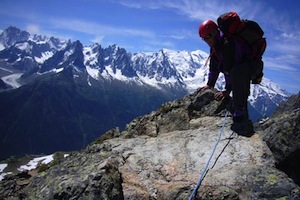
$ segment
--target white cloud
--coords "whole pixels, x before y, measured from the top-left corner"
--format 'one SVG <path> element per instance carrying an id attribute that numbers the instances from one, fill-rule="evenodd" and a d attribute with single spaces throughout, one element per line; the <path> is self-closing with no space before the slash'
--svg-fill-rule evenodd
<path id="1" fill-rule="evenodd" d="M 41 31 L 38 25 L 34 24 L 30 24 L 28 25 L 27 25 L 25 29 L 30 33 L 35 34 L 41 34 Z"/>
<path id="2" fill-rule="evenodd" d="M 185 36 L 181 35 L 170 35 L 170 38 L 177 39 L 177 40 L 181 40 L 185 38 Z"/>
<path id="3" fill-rule="evenodd" d="M 300 43 L 298 42 L 283 42 L 277 41 L 279 42 L 272 40 L 274 41 L 269 41 L 268 46 L 268 51 L 273 52 L 274 52 L 278 55 L 276 56 L 289 55 L 291 59 L 295 60 L 294 63 L 300 63 L 300 54 L 299 56 L 300 46 L 299 48 Z"/>
<path id="4" fill-rule="evenodd" d="M 270 57 L 264 57 L 263 59 L 266 67 L 273 70 L 283 71 L 288 72 L 297 73 L 298 71 L 298 69 L 291 64 L 291 63 L 294 58 L 295 57 L 288 55 L 284 55 L 286 56 Z"/>
<path id="5" fill-rule="evenodd" d="M 101 36 L 97 35 L 99 36 L 97 36 L 91 40 L 94 44 L 95 43 L 101 44 L 103 42 L 104 36 L 103 35 Z"/>
<path id="6" fill-rule="evenodd" d="M 103 25 L 93 22 L 81 20 L 71 19 L 52 19 L 51 22 L 54 27 L 61 29 L 69 30 L 93 35 L 117 35 L 128 36 L 149 37 L 153 37 L 154 33 L 150 31 L 137 29 L 132 29 L 124 27 L 109 26 Z"/>
<path id="7" fill-rule="evenodd" d="M 151 50 L 159 48 L 158 47 L 165 46 L 169 48 L 174 47 L 174 44 L 170 42 L 165 40 L 165 38 L 161 38 L 155 32 L 147 30 L 139 29 L 135 29 L 123 27 L 113 26 L 109 26 L 88 21 L 72 19 L 51 19 L 52 26 L 56 29 L 61 29 L 69 31 L 73 31 L 90 35 L 94 38 L 90 40 L 95 43 L 96 42 L 103 45 L 109 45 L 117 43 L 120 45 L 124 44 L 128 48 L 132 47 L 133 43 L 137 48 L 137 46 L 141 49 L 150 49 L 149 46 L 152 46 Z M 143 44 L 140 42 L 143 41 Z"/>
<path id="8" fill-rule="evenodd" d="M 240 12 L 243 17 L 243 15 L 250 16 L 255 16 L 259 11 L 259 4 L 254 4 L 249 0 L 239 1 L 237 2 L 213 0 L 201 0 L 203 1 L 195 0 L 175 0 L 177 1 L 171 0 L 150 0 L 146 1 L 130 0 L 123 0 L 118 2 L 124 6 L 139 9 L 166 9 L 164 8 L 172 9 L 178 13 L 186 16 L 191 19 L 196 20 L 203 21 L 209 19 L 216 20 L 219 15 L 226 12 L 231 11 L 235 11 Z M 251 7 L 251 10 L 248 8 Z"/>
<path id="9" fill-rule="evenodd" d="M 295 40 L 299 40 L 300 38 L 299 37 L 300 35 L 298 34 L 293 33 L 289 33 L 283 32 L 281 35 L 282 37 L 290 40 L 290 39 Z"/>

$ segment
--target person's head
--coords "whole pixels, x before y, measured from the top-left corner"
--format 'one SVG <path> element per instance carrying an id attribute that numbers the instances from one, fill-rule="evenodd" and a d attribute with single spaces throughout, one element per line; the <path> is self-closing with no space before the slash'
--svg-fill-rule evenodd
<path id="1" fill-rule="evenodd" d="M 210 20 L 205 20 L 199 27 L 199 35 L 210 47 L 214 46 L 216 37 L 219 33 L 218 27 L 216 23 L 214 21 Z"/>

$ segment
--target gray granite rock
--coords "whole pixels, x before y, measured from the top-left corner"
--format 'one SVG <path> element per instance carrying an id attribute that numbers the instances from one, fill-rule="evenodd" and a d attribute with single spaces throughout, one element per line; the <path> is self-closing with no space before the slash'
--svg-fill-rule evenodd
<path id="1" fill-rule="evenodd" d="M 251 137 L 242 137 L 233 132 L 230 128 L 232 122 L 230 115 L 225 119 L 225 106 L 221 102 L 213 101 L 214 90 L 189 95 L 182 99 L 164 104 L 156 111 L 136 119 L 129 123 L 126 129 L 121 132 L 117 129 L 111 130 L 81 151 L 72 153 L 63 161 L 52 167 L 29 178 L 29 183 L 18 190 L 13 187 L 17 178 L 13 176 L 1 182 L 0 186 L 6 191 L 6 196 L 0 195 L 3 200 L 9 196 L 16 198 L 23 197 L 27 199 L 123 199 L 131 200 L 152 199 L 166 200 L 175 199 L 188 199 L 196 185 L 200 175 L 203 171 L 222 130 L 222 136 L 209 165 L 207 173 L 202 182 L 194 199 L 299 199 L 300 189 L 298 185 L 283 172 L 276 168 L 276 161 L 271 151 L 263 138 L 265 134 L 261 129 Z M 225 122 L 224 130 L 221 128 Z"/>

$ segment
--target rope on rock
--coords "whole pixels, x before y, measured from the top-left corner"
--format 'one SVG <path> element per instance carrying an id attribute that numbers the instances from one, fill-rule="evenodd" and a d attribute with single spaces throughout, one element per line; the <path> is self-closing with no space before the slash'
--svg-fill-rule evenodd
<path id="1" fill-rule="evenodd" d="M 223 132 L 224 132 L 224 128 L 226 123 L 227 117 L 229 113 L 229 109 L 227 109 L 224 120 L 223 121 L 222 127 L 219 134 L 217 141 L 210 156 L 202 173 L 192 193 L 189 198 L 189 200 L 193 200 L 193 199 L 196 194 L 196 193 L 200 186 L 202 181 L 204 178 L 208 170 L 209 165 L 212 158 L 219 143 Z"/>

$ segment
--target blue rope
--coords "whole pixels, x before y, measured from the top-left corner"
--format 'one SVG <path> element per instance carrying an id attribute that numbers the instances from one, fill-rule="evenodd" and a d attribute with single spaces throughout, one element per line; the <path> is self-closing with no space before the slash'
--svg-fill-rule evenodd
<path id="1" fill-rule="evenodd" d="M 217 141 L 210 156 L 210 157 L 207 162 L 205 168 L 202 173 L 192 193 L 189 198 L 189 200 L 192 200 L 194 197 L 197 191 L 200 186 L 202 181 L 208 170 L 209 164 L 212 158 L 219 143 L 223 132 L 224 130 L 225 125 L 226 121 L 229 111 L 228 109 L 225 115 L 225 118 L 224 118 L 221 130 L 219 134 L 218 140 Z"/>

